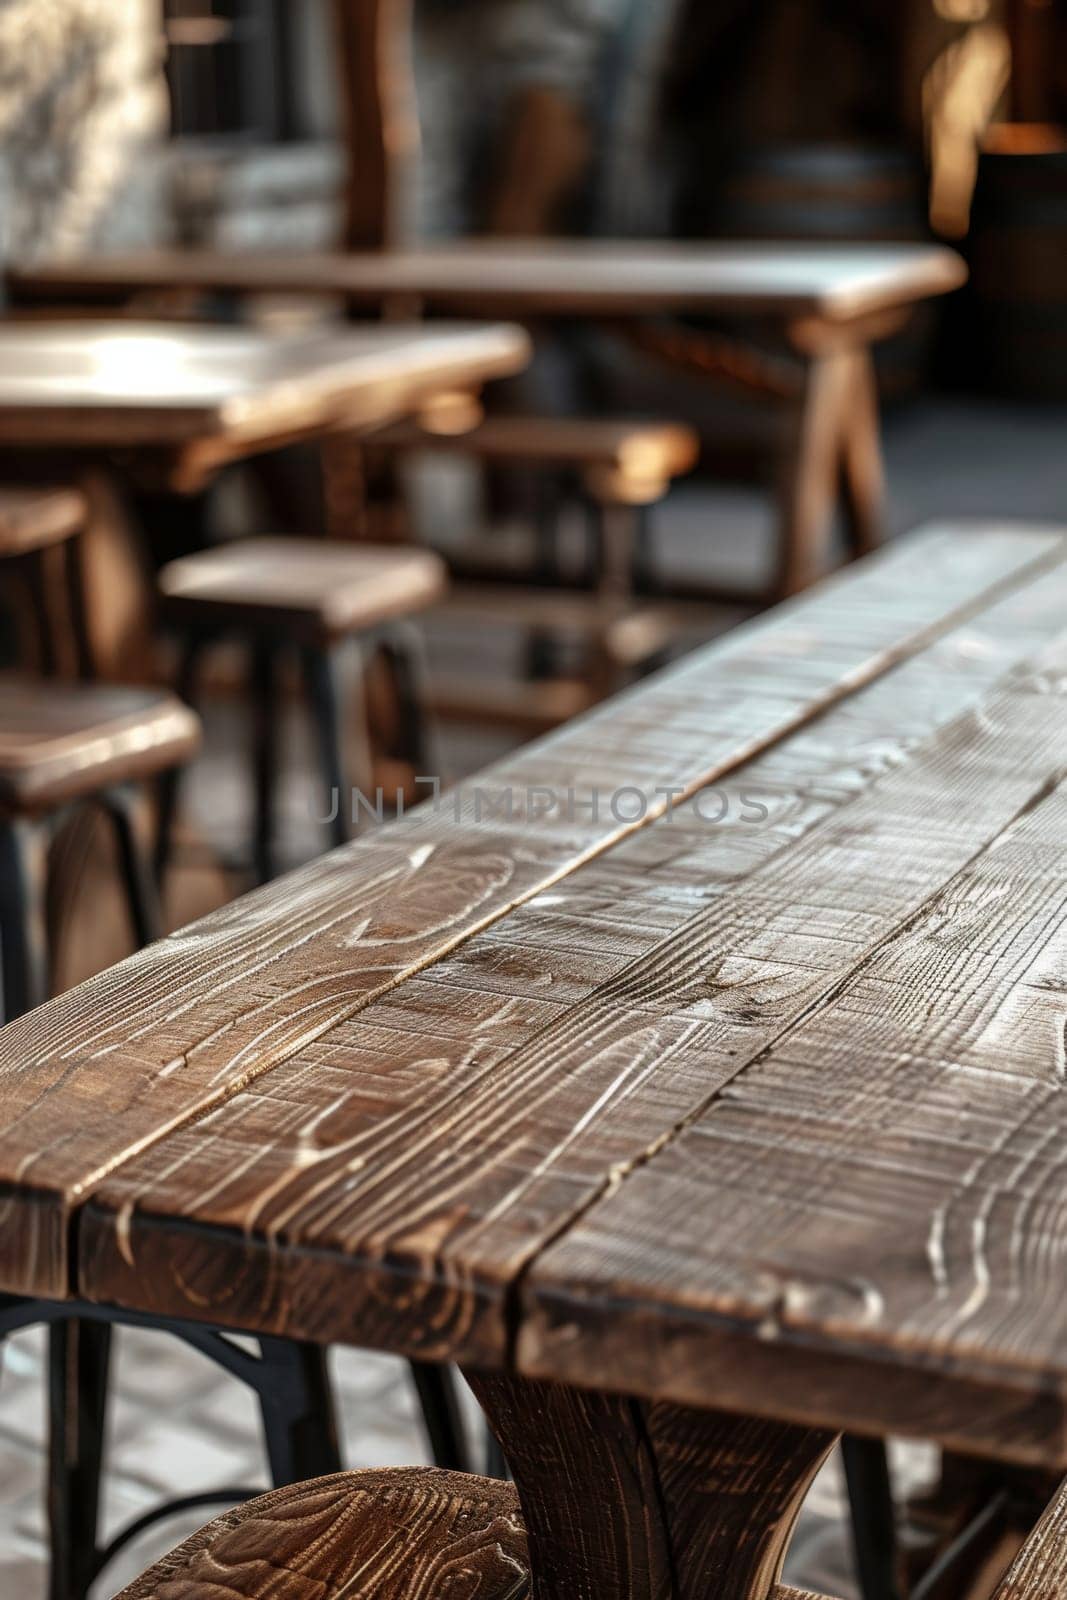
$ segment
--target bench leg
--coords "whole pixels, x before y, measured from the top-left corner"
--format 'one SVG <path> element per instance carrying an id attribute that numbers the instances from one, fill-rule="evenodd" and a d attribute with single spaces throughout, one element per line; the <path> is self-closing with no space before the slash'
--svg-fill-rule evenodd
<path id="1" fill-rule="evenodd" d="M 631 1600 L 636 1595 L 685 1600 L 769 1600 L 805 1493 L 835 1441 L 832 1432 L 595 1393 L 504 1376 L 470 1373 L 469 1379 L 493 1426 L 513 1472 L 525 1518 L 537 1600 Z"/>
<path id="2" fill-rule="evenodd" d="M 51 1559 L 49 1600 L 85 1600 L 97 1569 L 101 1476 L 106 1419 L 111 1330 L 107 1323 L 64 1318 L 49 1327 L 49 1423 L 48 1500 Z"/>
<path id="3" fill-rule="evenodd" d="M 47 863 L 47 836 L 44 828 L 23 820 L 0 822 L 0 967 L 3 984 L 3 1021 L 8 1022 L 45 1001 L 48 994 L 48 953 L 45 902 Z"/>

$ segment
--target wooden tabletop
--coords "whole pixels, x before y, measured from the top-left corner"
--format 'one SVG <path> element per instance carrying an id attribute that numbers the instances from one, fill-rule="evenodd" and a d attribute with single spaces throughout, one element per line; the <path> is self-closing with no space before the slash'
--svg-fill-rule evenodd
<path id="1" fill-rule="evenodd" d="M 602 241 L 508 242 L 478 239 L 389 253 L 255 254 L 161 251 L 41 264 L 10 274 L 10 292 L 20 301 L 119 301 L 139 291 L 176 288 L 225 293 L 287 292 L 335 294 L 372 306 L 395 294 L 417 297 L 436 309 L 479 315 L 627 316 L 671 311 L 736 313 L 847 322 L 950 291 L 966 281 L 963 259 L 949 249 L 918 244 L 840 245 Z"/>
<path id="2" fill-rule="evenodd" d="M 408 413 L 420 395 L 472 386 L 521 369 L 530 353 L 527 336 L 516 327 L 484 325 L 389 326 L 286 336 L 249 329 L 132 322 L 66 321 L 0 325 L 0 445 L 19 447 L 181 447 L 197 441 L 223 440 L 236 448 L 264 448 L 279 439 L 336 426 L 373 425 Z"/>
<path id="3" fill-rule="evenodd" d="M 904 541 L 495 767 L 478 782 L 216 913 L 0 1032 L 1 1286 L 14 1293 L 85 1297 L 138 1310 L 407 1354 L 833 1428 L 913 1433 L 1005 1458 L 1067 1465 L 1067 1311 L 1061 1269 L 1067 1250 L 1067 1019 L 1066 542 L 1052 529 L 940 527 Z"/>

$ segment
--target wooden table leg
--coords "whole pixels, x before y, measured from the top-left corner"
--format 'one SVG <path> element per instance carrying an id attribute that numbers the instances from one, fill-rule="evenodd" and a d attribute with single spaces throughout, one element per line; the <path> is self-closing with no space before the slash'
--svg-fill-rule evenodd
<path id="1" fill-rule="evenodd" d="M 856 558 L 877 549 L 884 539 L 885 481 L 876 375 L 870 351 L 861 347 L 849 355 L 851 374 L 844 414 L 845 433 L 842 460 L 842 483 L 847 535 L 851 552 Z"/>
<path id="2" fill-rule="evenodd" d="M 794 421 L 782 485 L 781 512 L 781 543 L 776 595 L 783 599 L 806 588 L 822 574 L 840 487 L 845 411 L 854 376 L 849 353 L 833 350 L 809 357 L 802 394 Z"/>
<path id="3" fill-rule="evenodd" d="M 537 1600 L 708 1600 L 765 1600 L 774 1586 L 805 1492 L 836 1439 L 832 1433 L 659 1403 L 654 1404 L 504 1376 L 467 1373 L 503 1448 L 516 1482 L 527 1527 Z"/>
<path id="4" fill-rule="evenodd" d="M 805 378 L 787 453 L 781 493 L 781 544 L 776 589 L 779 600 L 803 590 L 824 573 L 837 505 L 842 503 L 850 552 L 855 557 L 874 551 L 882 541 L 885 489 L 876 380 L 869 350 L 864 346 L 818 350 L 807 357 Z"/>

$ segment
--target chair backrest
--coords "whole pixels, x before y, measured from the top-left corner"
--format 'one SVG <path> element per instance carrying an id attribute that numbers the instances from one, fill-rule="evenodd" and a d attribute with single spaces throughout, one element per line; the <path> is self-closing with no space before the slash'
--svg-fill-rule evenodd
<path id="1" fill-rule="evenodd" d="M 411 60 L 412 0 L 332 0 L 341 89 L 340 104 L 347 159 L 343 244 L 349 251 L 393 248 L 404 242 L 406 201 L 419 151 L 419 128 Z"/>

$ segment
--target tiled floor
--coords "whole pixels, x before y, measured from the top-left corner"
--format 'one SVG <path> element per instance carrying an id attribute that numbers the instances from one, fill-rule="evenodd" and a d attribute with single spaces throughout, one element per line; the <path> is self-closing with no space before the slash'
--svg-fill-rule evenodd
<path id="1" fill-rule="evenodd" d="M 105 1514 L 108 1535 L 166 1494 L 188 1494 L 225 1483 L 264 1483 L 256 1417 L 247 1392 L 165 1336 L 125 1332 L 117 1343 Z M 912 407 L 889 421 L 888 444 L 894 531 L 944 515 L 1016 516 L 1067 521 L 1067 414 L 1050 410 L 1029 413 L 990 406 L 942 403 Z M 42 1335 L 31 1331 L 8 1342 L 0 1388 L 0 1600 L 43 1600 L 42 1407 Z M 770 523 L 764 502 L 754 492 L 683 487 L 660 522 L 663 559 L 674 570 L 724 573 L 736 579 L 758 571 L 770 548 Z M 426 1458 L 404 1364 L 382 1356 L 340 1351 L 333 1357 L 349 1465 L 409 1464 Z M 838 1467 L 833 1459 L 812 1490 L 788 1566 L 789 1580 L 849 1599 L 853 1593 Z M 226 849 L 245 835 L 244 786 L 235 778 L 233 713 L 222 708 L 210 717 L 207 755 L 198 772 L 192 804 L 205 831 Z M 317 848 L 309 818 L 306 741 L 295 717 L 285 739 L 290 771 L 286 789 L 287 854 L 294 860 Z M 199 1513 L 157 1527 L 124 1553 L 98 1585 L 96 1600 L 101 1600 L 205 1518 Z M 454 776 L 482 765 L 501 747 L 498 735 L 451 734 L 445 744 L 443 768 Z M 895 1455 L 901 1482 L 929 1470 L 929 1453 L 912 1447 Z M 430 642 L 439 661 L 467 644 L 440 632 Z M 504 669 L 511 643 L 504 634 L 496 643 Z M 478 1426 L 472 1400 L 470 1426 Z"/>

